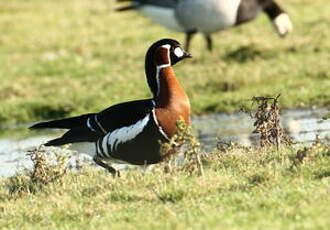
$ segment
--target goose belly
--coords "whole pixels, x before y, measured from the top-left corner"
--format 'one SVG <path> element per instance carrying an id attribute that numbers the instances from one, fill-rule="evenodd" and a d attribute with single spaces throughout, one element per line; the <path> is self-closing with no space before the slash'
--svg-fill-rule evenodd
<path id="1" fill-rule="evenodd" d="M 138 8 L 139 12 L 140 12 L 144 15 L 150 18 L 157 23 L 171 30 L 177 31 L 179 32 L 183 32 L 184 30 L 177 21 L 174 14 L 174 9 L 172 8 L 161 7 L 157 6 L 145 5 Z"/>
<path id="2" fill-rule="evenodd" d="M 235 25 L 236 21 L 238 8 L 241 0 L 192 0 L 188 1 L 181 1 L 178 5 L 176 12 L 176 16 L 181 25 L 187 30 L 196 30 L 203 33 L 210 33 L 225 29 L 234 25 Z"/>

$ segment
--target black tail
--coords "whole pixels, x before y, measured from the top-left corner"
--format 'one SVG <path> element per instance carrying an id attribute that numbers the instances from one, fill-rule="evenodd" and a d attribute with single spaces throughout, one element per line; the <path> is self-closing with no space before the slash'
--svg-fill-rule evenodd
<path id="1" fill-rule="evenodd" d="M 87 120 L 87 119 L 93 115 L 95 114 L 91 113 L 89 114 L 87 114 L 75 117 L 57 120 L 50 121 L 38 123 L 30 127 L 30 129 L 34 129 L 51 128 L 65 129 L 69 129 L 82 126 L 86 126 Z"/>
<path id="2" fill-rule="evenodd" d="M 88 129 L 84 127 L 78 127 L 80 128 L 75 128 L 70 130 L 65 133 L 62 137 L 51 140 L 46 143 L 45 146 L 58 146 L 71 143 L 82 142 L 93 142 L 97 141 L 100 137 L 100 135 L 99 134 Z"/>

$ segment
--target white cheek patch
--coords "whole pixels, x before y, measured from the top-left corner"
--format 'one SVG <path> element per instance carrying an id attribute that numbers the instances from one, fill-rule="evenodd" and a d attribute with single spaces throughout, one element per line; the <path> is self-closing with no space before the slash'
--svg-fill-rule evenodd
<path id="1" fill-rule="evenodd" d="M 277 31 L 280 36 L 284 36 L 286 35 L 293 30 L 293 26 L 291 21 L 289 17 L 286 13 L 282 13 L 274 19 L 273 23 Z"/>
<path id="2" fill-rule="evenodd" d="M 171 48 L 171 45 L 167 44 L 160 46 L 167 49 L 169 49 Z"/>
<path id="3" fill-rule="evenodd" d="M 178 58 L 179 56 L 179 58 L 183 56 L 184 54 L 183 50 L 179 47 L 178 47 L 176 48 L 175 48 L 174 53 Z"/>

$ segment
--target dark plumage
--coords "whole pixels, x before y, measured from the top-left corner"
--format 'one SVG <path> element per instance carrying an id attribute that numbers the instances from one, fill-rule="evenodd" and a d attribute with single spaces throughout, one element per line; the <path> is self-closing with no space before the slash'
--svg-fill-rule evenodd
<path id="1" fill-rule="evenodd" d="M 153 94 L 153 98 L 149 99 L 126 102 L 114 105 L 98 113 L 91 113 L 75 117 L 38 123 L 32 126 L 31 129 L 54 128 L 69 130 L 62 136 L 46 143 L 45 146 L 57 146 L 71 143 L 88 142 L 95 147 L 94 161 L 101 166 L 106 168 L 112 173 L 116 173 L 115 169 L 105 163 L 104 160 L 124 161 L 128 163 L 140 165 L 157 163 L 161 161 L 162 157 L 160 153 L 160 142 L 168 141 L 173 135 L 175 128 L 175 122 L 182 116 L 188 125 L 189 123 L 190 110 L 189 99 L 176 79 L 172 66 L 191 55 L 182 50 L 178 42 L 170 39 L 163 39 L 153 44 L 149 49 L 146 55 L 145 67 L 148 84 Z"/>

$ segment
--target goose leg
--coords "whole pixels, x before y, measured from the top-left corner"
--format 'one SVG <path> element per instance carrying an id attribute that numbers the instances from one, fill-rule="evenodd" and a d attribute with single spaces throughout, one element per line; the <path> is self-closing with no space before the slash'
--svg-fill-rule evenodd
<path id="1" fill-rule="evenodd" d="M 117 176 L 120 177 L 120 172 L 116 170 L 116 169 L 105 163 L 98 157 L 96 156 L 94 156 L 93 159 L 96 164 L 104 168 L 110 172 L 113 176 Z"/>
<path id="2" fill-rule="evenodd" d="M 188 53 L 190 47 L 190 43 L 193 36 L 196 32 L 197 31 L 189 31 L 187 32 L 186 33 L 186 38 L 185 45 L 185 49 Z"/>
<path id="3" fill-rule="evenodd" d="M 207 43 L 207 47 L 208 51 L 210 51 L 211 52 L 213 48 L 212 38 L 211 38 L 210 34 L 206 34 L 208 35 L 205 35 L 206 43 Z"/>

